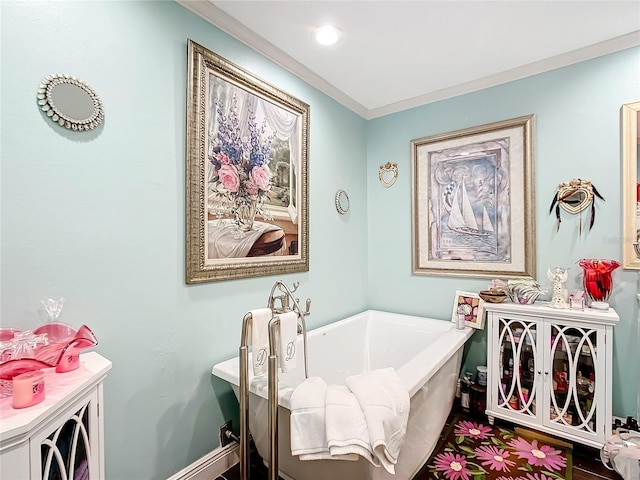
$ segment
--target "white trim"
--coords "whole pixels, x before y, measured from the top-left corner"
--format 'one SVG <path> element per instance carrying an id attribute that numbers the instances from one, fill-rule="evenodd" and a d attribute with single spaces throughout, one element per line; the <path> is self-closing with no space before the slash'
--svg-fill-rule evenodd
<path id="1" fill-rule="evenodd" d="M 232 443 L 224 447 L 220 447 L 212 451 L 167 479 L 170 480 L 211 480 L 216 478 L 221 475 L 240 461 L 238 455 L 239 447 L 237 443 Z"/>

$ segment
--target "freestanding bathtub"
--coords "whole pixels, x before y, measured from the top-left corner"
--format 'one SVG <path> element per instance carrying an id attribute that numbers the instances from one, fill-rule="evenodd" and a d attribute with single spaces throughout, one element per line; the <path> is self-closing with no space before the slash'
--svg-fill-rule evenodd
<path id="1" fill-rule="evenodd" d="M 452 322 L 413 316 L 369 310 L 308 332 L 308 356 L 309 376 L 321 376 L 327 384 L 344 384 L 347 377 L 385 367 L 394 367 L 398 375 L 408 389 L 411 400 L 406 436 L 393 475 L 361 458 L 357 461 L 333 460 L 302 461 L 291 455 L 289 426 L 290 420 L 289 401 L 294 388 L 304 380 L 304 368 L 302 336 L 298 337 L 296 370 L 279 374 L 278 457 L 280 476 L 287 479 L 302 480 L 342 479 L 357 480 L 410 480 L 428 459 L 434 448 L 451 409 L 461 362 L 464 342 L 472 335 L 472 329 L 457 330 Z M 254 377 L 250 367 L 249 427 L 259 454 L 264 459 L 269 459 L 269 446 L 267 384 L 266 376 Z M 213 366 L 213 375 L 230 382 L 237 397 L 239 381 L 239 359 L 236 357 Z"/>

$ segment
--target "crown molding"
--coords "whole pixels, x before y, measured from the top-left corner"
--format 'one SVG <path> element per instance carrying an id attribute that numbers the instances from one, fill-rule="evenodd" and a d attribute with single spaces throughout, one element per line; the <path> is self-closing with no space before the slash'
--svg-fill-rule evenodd
<path id="1" fill-rule="evenodd" d="M 628 34 L 589 46 L 535 62 L 502 72 L 419 96 L 370 110 L 365 118 L 371 119 L 387 115 L 419 106 L 492 87 L 581 62 L 630 48 L 640 46 L 640 29 Z"/>

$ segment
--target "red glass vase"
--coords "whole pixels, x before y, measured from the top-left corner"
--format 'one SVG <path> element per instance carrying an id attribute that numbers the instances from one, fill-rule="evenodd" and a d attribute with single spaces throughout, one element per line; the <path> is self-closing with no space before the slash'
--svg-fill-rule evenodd
<path id="1" fill-rule="evenodd" d="M 583 278 L 583 284 L 586 295 L 593 301 L 606 302 L 609 298 L 613 288 L 612 276 L 612 272 L 621 265 L 615 260 L 581 259 L 578 263 L 583 269 L 584 273 Z"/>

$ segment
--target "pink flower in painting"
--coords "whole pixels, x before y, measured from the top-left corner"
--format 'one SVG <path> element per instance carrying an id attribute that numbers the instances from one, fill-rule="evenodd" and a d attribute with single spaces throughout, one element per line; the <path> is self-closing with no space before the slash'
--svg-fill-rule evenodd
<path id="1" fill-rule="evenodd" d="M 258 195 L 258 187 L 254 182 L 249 180 L 245 183 L 245 187 L 249 195 L 254 197 Z"/>
<path id="2" fill-rule="evenodd" d="M 563 456 L 561 451 L 547 445 L 538 445 L 537 440 L 532 440 L 532 444 L 520 437 L 512 440 L 507 444 L 513 449 L 516 456 L 521 459 L 525 459 L 530 465 L 545 468 L 552 471 L 561 469 L 566 466 L 566 460 Z"/>
<path id="3" fill-rule="evenodd" d="M 254 166 L 250 173 L 250 180 L 260 189 L 264 191 L 269 191 L 269 182 L 271 177 L 271 173 L 267 164 L 264 164 L 260 166 Z"/>
<path id="4" fill-rule="evenodd" d="M 494 446 L 480 446 L 475 450 L 476 458 L 482 461 L 481 464 L 484 466 L 488 466 L 490 470 L 509 472 L 510 468 L 515 465 L 515 461 L 508 460 L 509 452 Z"/>
<path id="5" fill-rule="evenodd" d="M 239 175 L 237 169 L 234 165 L 230 164 L 222 164 L 218 172 L 219 177 L 221 182 L 224 187 L 228 192 L 233 193 L 237 192 L 240 186 L 240 180 Z"/>
<path id="6" fill-rule="evenodd" d="M 216 153 L 216 158 L 219 160 L 221 165 L 227 165 L 231 163 L 231 161 L 227 155 L 223 153 L 218 153 L 217 155 Z"/>
<path id="7" fill-rule="evenodd" d="M 448 452 L 437 455 L 434 460 L 436 470 L 444 472 L 444 476 L 449 480 L 456 480 L 460 479 L 469 480 L 469 471 L 466 467 L 467 462 L 465 457 L 461 455 Z"/>
<path id="8" fill-rule="evenodd" d="M 457 424 L 454 432 L 456 436 L 466 436 L 471 437 L 475 439 L 486 439 L 493 435 L 491 426 L 490 428 L 482 424 L 478 424 L 474 422 L 466 421 L 462 421 Z"/>

